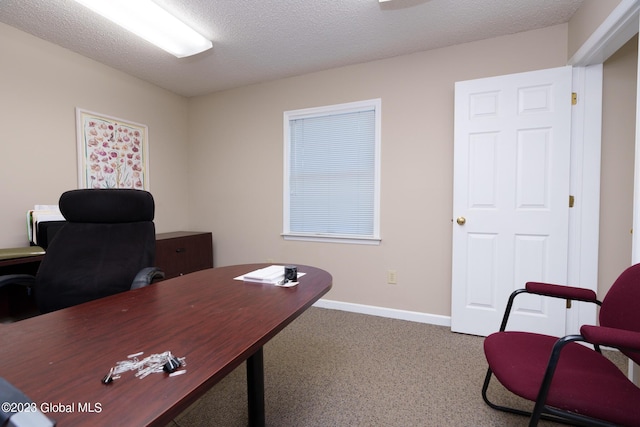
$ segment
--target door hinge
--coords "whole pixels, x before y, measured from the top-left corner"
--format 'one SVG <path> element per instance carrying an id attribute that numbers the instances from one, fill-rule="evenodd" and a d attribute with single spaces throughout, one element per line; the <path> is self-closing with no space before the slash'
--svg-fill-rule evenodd
<path id="1" fill-rule="evenodd" d="M 571 99 L 571 103 L 572 105 L 576 105 L 577 103 L 577 94 L 576 92 L 572 92 Z"/>
<path id="2" fill-rule="evenodd" d="M 575 203 L 575 197 L 572 195 L 570 195 L 569 198 L 569 208 L 573 208 Z"/>

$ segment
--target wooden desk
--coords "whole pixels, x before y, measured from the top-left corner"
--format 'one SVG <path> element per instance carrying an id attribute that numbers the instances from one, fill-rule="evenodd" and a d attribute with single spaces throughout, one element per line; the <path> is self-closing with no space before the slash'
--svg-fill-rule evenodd
<path id="1" fill-rule="evenodd" d="M 158 283 L 145 288 L 123 293 L 8 325 L 0 325 L 0 375 L 22 391 L 42 408 L 57 404 L 74 405 L 72 411 L 45 413 L 62 427 L 80 425 L 104 426 L 123 425 L 132 426 L 165 425 L 230 372 L 247 359 L 250 421 L 256 425 L 264 424 L 264 408 L 262 366 L 262 346 L 331 288 L 332 278 L 328 272 L 309 266 L 299 266 L 299 271 L 306 273 L 295 288 L 287 288 L 237 281 L 232 278 L 267 265 L 252 264 L 204 270 Z M 186 374 L 173 377 L 158 373 L 139 379 L 129 371 L 107 386 L 100 381 L 116 363 L 139 351 L 144 351 L 146 355 L 171 351 L 176 357 L 186 357 Z M 80 408 L 100 408 L 100 412 L 82 412 Z"/>
<path id="2" fill-rule="evenodd" d="M 35 246 L 29 246 L 31 247 L 9 248 L 4 248 L 0 249 L 0 274 L 14 274 L 14 273 L 10 266 L 18 266 L 18 268 L 23 268 L 20 272 L 25 272 L 24 267 L 25 265 L 32 264 L 36 264 L 36 271 L 37 269 L 37 264 L 43 259 L 45 252 L 41 247 Z M 32 269 L 30 270 L 26 274 L 32 274 Z"/>

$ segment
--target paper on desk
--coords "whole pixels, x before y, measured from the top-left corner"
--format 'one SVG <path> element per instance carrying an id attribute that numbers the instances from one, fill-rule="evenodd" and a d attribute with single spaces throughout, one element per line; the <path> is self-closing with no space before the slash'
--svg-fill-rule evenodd
<path id="1" fill-rule="evenodd" d="M 50 221 L 64 221 L 65 219 L 59 209 L 58 205 L 35 205 L 33 210 L 27 210 L 27 230 L 28 240 L 36 245 L 38 242 L 37 229 L 37 225 L 39 222 Z"/>
<path id="2" fill-rule="evenodd" d="M 234 278 L 236 280 L 254 282 L 259 283 L 278 284 L 284 280 L 284 265 L 271 265 L 271 266 L 255 270 L 238 277 Z M 306 273 L 298 272 L 298 278 Z"/>

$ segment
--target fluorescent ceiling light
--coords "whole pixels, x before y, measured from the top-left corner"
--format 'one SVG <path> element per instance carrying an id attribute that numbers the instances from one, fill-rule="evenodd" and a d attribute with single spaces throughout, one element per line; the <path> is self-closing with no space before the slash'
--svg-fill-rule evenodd
<path id="1" fill-rule="evenodd" d="M 151 0 L 76 0 L 76 1 L 133 33 L 179 58 L 190 56 L 212 48 L 212 42 L 204 37 L 170 14 Z"/>

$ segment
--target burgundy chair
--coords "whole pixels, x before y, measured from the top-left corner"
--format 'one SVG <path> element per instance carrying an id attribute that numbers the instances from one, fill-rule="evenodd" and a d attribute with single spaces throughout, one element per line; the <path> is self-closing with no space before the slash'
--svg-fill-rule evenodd
<path id="1" fill-rule="evenodd" d="M 617 348 L 636 363 L 640 363 L 640 264 L 636 264 L 623 272 L 614 283 L 602 302 L 598 301 L 594 292 L 588 289 L 531 282 L 510 296 L 500 330 L 486 338 L 484 344 L 485 355 L 489 366 L 482 391 L 483 399 L 492 408 L 530 417 L 529 426 L 536 426 L 540 418 L 583 426 L 640 426 L 640 389 L 612 362 L 600 353 L 600 346 Z M 505 331 L 514 298 L 523 293 L 528 293 L 557 298 L 595 303 L 600 306 L 599 326 L 583 325 L 580 330 L 580 335 L 571 335 L 560 338 L 536 333 Z M 512 393 L 535 403 L 531 412 L 495 404 L 488 399 L 487 392 L 491 378 L 495 376 L 502 385 Z"/>

